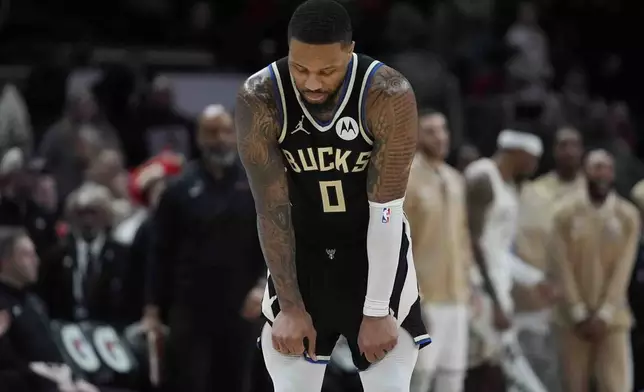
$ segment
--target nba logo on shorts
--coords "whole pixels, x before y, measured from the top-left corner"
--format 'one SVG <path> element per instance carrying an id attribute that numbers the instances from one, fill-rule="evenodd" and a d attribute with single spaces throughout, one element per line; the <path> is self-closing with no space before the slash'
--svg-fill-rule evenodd
<path id="1" fill-rule="evenodd" d="M 391 212 L 390 208 L 386 207 L 382 209 L 382 223 L 389 223 L 391 214 Z"/>

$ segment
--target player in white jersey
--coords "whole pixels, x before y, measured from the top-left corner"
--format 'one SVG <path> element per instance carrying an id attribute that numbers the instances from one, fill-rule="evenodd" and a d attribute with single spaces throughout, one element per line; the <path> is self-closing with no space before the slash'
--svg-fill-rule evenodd
<path id="1" fill-rule="evenodd" d="M 511 385 L 519 383 L 522 391 L 539 392 L 546 391 L 523 356 L 516 342 L 516 333 L 513 329 L 510 320 L 513 310 L 511 291 L 514 282 L 530 286 L 536 285 L 543 290 L 547 289 L 542 272 L 519 259 L 512 252 L 519 212 L 518 188 L 522 181 L 534 173 L 543 149 L 541 140 L 536 136 L 528 133 L 510 130 L 505 130 L 499 135 L 498 142 L 499 149 L 493 157 L 480 159 L 469 165 L 465 171 L 467 191 L 468 216 L 474 256 L 481 276 L 484 289 L 492 300 L 494 326 L 481 338 L 492 341 L 487 343 L 498 346 L 501 353 L 501 365 Z"/>

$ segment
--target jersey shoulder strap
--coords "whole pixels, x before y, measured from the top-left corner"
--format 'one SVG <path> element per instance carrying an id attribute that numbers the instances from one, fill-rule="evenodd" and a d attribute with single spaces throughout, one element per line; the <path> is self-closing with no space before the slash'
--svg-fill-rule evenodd
<path id="1" fill-rule="evenodd" d="M 368 56 L 355 53 L 349 65 L 349 72 L 347 76 L 350 80 L 350 91 L 344 92 L 347 96 L 349 108 L 353 107 L 358 110 L 358 114 L 359 126 L 367 137 L 367 141 L 371 144 L 372 140 L 366 125 L 366 94 L 370 86 L 373 76 L 377 70 L 384 64 Z M 267 67 L 273 81 L 274 95 L 281 125 L 280 143 L 285 136 L 289 118 L 288 108 L 292 107 L 294 111 L 299 105 L 298 98 L 295 92 L 294 84 L 289 71 L 288 62 L 288 58 L 285 57 L 272 63 Z"/>
<path id="2" fill-rule="evenodd" d="M 272 79 L 274 91 L 273 93 L 278 111 L 279 121 L 281 125 L 280 135 L 285 135 L 288 124 L 288 117 L 286 100 L 289 84 L 285 83 L 290 80 L 290 76 L 288 70 L 287 56 L 275 62 L 269 64 L 267 68 Z"/>
<path id="3" fill-rule="evenodd" d="M 367 126 L 366 99 L 371 83 L 376 72 L 383 64 L 383 63 L 368 56 L 360 54 L 358 54 L 358 64 L 357 75 L 360 82 L 359 89 L 357 107 L 359 111 L 358 118 L 359 127 L 364 138 L 369 144 L 373 144 L 373 137 Z"/>

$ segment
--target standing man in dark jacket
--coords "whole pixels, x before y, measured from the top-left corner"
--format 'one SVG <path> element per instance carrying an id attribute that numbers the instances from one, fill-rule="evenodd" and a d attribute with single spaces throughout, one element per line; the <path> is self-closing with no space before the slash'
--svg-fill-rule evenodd
<path id="1" fill-rule="evenodd" d="M 247 181 L 236 158 L 236 138 L 231 117 L 221 105 L 207 107 L 201 117 L 197 137 L 202 158 L 188 165 L 180 176 L 170 183 L 161 198 L 154 216 L 150 276 L 151 285 L 149 304 L 169 309 L 170 334 L 166 369 L 168 391 L 208 392 L 213 390 L 244 391 L 254 335 L 252 322 L 259 316 L 261 299 L 264 288 L 264 263 L 257 236 L 254 203 Z M 148 306 L 147 320 L 155 318 L 154 310 Z"/>

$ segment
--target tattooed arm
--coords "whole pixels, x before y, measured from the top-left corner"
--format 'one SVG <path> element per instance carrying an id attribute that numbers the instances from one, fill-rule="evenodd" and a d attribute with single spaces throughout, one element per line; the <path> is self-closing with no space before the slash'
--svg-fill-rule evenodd
<path id="1" fill-rule="evenodd" d="M 272 93 L 272 80 L 265 70 L 248 79 L 241 88 L 237 96 L 235 114 L 235 124 L 237 133 L 239 153 L 247 174 L 255 201 L 258 220 L 258 231 L 263 253 L 274 283 L 281 309 L 304 308 L 297 281 L 295 258 L 295 244 L 285 168 L 277 142 L 280 126 L 277 120 L 278 113 Z"/>
<path id="2" fill-rule="evenodd" d="M 367 186 L 368 197 L 371 202 L 384 203 L 403 198 L 405 194 L 410 168 L 416 150 L 418 131 L 418 116 L 415 95 L 409 82 L 398 71 L 383 65 L 375 74 L 369 91 L 366 103 L 366 112 L 368 128 L 374 139 L 373 149 L 368 173 Z"/>
<path id="3" fill-rule="evenodd" d="M 367 191 L 370 208 L 370 217 L 367 238 L 367 246 L 369 265 L 366 296 L 363 311 L 366 316 L 381 317 L 389 315 L 389 304 L 398 265 L 403 233 L 403 203 L 413 156 L 416 150 L 418 117 L 415 96 L 410 84 L 398 71 L 383 65 L 375 74 L 367 96 L 366 107 L 366 121 L 369 131 L 373 137 L 373 149 L 367 176 Z"/>
<path id="4" fill-rule="evenodd" d="M 484 288 L 491 298 L 496 307 L 500 307 L 498 297 L 489 275 L 486 261 L 481 248 L 480 243 L 485 223 L 485 214 L 492 203 L 494 199 L 493 189 L 488 176 L 483 174 L 466 176 L 466 197 L 469 229 L 474 259 L 477 265 L 483 281 Z"/>

